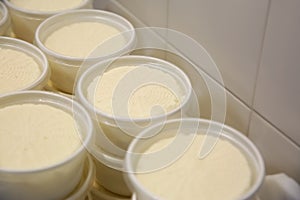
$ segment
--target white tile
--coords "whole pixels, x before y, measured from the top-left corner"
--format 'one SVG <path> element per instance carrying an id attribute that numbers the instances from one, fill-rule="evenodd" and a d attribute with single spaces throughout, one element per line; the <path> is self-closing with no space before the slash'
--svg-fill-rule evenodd
<path id="1" fill-rule="evenodd" d="M 166 0 L 123 0 L 95 0 L 96 7 L 114 12 L 125 17 L 132 22 L 135 27 L 155 26 L 156 27 L 167 27 L 167 11 L 168 7 L 167 6 L 168 1 Z"/>
<path id="2" fill-rule="evenodd" d="M 178 0 L 170 0 L 169 4 L 168 27 L 184 33 L 190 36 L 205 47 L 217 64 L 222 74 L 226 87 L 250 106 L 253 99 L 253 94 L 262 43 L 268 7 L 268 0 L 254 0 L 250 1 L 242 0 L 190 0 L 186 1 Z M 210 72 L 210 66 L 203 65 L 204 70 Z M 191 57 L 197 57 L 197 52 L 188 52 L 195 55 Z"/>
<path id="3" fill-rule="evenodd" d="M 134 27 L 142 27 L 146 26 L 145 23 L 135 16 L 135 14 L 117 1 L 115 0 L 103 0 L 105 1 L 100 0 L 96 0 L 95 4 L 95 8 L 97 8 L 115 13 L 121 16 L 122 16 L 132 23 Z"/>
<path id="4" fill-rule="evenodd" d="M 152 1 L 146 0 L 117 0 L 138 18 L 148 26 L 162 27 L 166 27 L 167 25 L 167 18 L 168 0 L 150 0 Z"/>
<path id="5" fill-rule="evenodd" d="M 104 11 L 110 2 L 110 0 L 94 0 L 93 5 L 94 3 L 94 8 L 97 9 L 104 9 Z"/>
<path id="6" fill-rule="evenodd" d="M 298 146 L 286 137 L 280 132 L 259 116 L 254 113 L 252 117 L 250 126 L 249 135 L 250 139 L 254 142 L 260 151 L 263 157 L 265 162 L 266 168 L 268 174 L 273 174 L 283 172 L 300 182 L 300 147 Z"/>
<path id="7" fill-rule="evenodd" d="M 254 105 L 255 109 L 273 124 L 300 145 L 300 128 L 299 124 L 300 120 L 300 65 L 300 11 L 300 1 L 290 0 L 283 1 L 279 0 L 273 0 L 271 6 L 269 20 L 265 40 L 261 65 L 260 67 L 256 91 L 255 101 Z"/>

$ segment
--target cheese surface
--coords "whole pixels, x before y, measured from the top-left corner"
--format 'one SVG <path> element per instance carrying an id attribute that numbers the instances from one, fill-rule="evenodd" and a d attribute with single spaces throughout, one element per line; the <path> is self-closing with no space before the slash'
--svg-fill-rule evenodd
<path id="1" fill-rule="evenodd" d="M 155 116 L 171 111 L 179 107 L 185 95 L 183 89 L 173 76 L 164 71 L 144 66 L 122 66 L 110 70 L 106 72 L 100 77 L 95 78 L 88 88 L 88 99 L 95 107 L 108 114 L 115 116 L 127 116 L 135 118 L 139 118 Z"/>
<path id="2" fill-rule="evenodd" d="M 21 104 L 4 107 L 0 109 L 0 169 L 21 170 L 37 169 L 56 164 L 66 159 L 80 147 L 81 143 L 73 117 L 69 114 L 57 108 L 43 104 Z"/>
<path id="3" fill-rule="evenodd" d="M 193 143 L 187 151 L 177 160 L 169 166 L 153 172 L 147 173 L 136 174 L 137 179 L 145 189 L 155 195 L 160 199 L 171 200 L 183 200 L 181 199 L 198 200 L 200 199 L 205 200 L 232 200 L 237 199 L 247 191 L 251 185 L 252 179 L 252 172 L 247 160 L 243 153 L 238 148 L 228 141 L 220 138 L 212 151 L 207 157 L 200 159 L 198 155 L 199 154 L 201 145 L 205 137 L 202 135 L 198 135 Z M 155 152 L 165 147 L 173 141 L 170 139 L 163 139 L 149 147 L 144 153 L 144 155 L 150 152 Z M 138 160 L 137 168 L 141 169 L 147 164 L 146 156 L 144 161 L 142 155 L 139 161 Z"/>
<path id="4" fill-rule="evenodd" d="M 21 89 L 25 88 L 38 79 L 41 74 L 41 70 L 37 62 L 30 56 L 23 52 L 11 49 L 5 48 L 0 48 L 0 94 L 1 94 Z"/>
<path id="5" fill-rule="evenodd" d="M 56 30 L 47 37 L 44 44 L 47 48 L 55 52 L 66 56 L 70 56 L 80 58 L 84 58 L 90 55 L 97 47 L 97 56 L 101 56 L 109 54 L 114 52 L 118 50 L 124 46 L 126 42 L 125 37 L 120 35 L 121 31 L 114 27 L 104 23 L 96 22 L 78 22 L 63 27 Z"/>

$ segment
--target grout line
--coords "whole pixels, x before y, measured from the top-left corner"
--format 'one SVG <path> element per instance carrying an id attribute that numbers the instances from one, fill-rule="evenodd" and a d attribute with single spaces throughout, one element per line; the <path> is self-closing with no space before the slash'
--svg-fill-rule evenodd
<path id="1" fill-rule="evenodd" d="M 267 27 L 268 27 L 269 19 L 271 4 L 271 0 L 269 0 L 267 12 L 266 17 L 264 29 L 263 33 L 263 37 L 261 42 L 260 53 L 258 63 L 258 67 L 256 73 L 256 77 L 254 87 L 254 94 L 252 98 L 252 106 L 253 108 L 255 97 L 255 93 L 257 86 L 258 79 L 259 75 L 259 72 L 261 68 L 264 49 L 264 45 L 266 37 Z"/>
<path id="2" fill-rule="evenodd" d="M 247 129 L 248 135 L 249 135 L 251 121 L 254 110 L 254 105 L 255 101 L 256 91 L 258 83 L 260 69 L 261 69 L 263 54 L 264 46 L 266 37 L 267 29 L 269 22 L 270 13 L 271 5 L 271 0 L 268 0 L 268 4 L 265 21 L 264 26 L 263 36 L 261 42 L 260 52 L 258 61 L 257 68 L 254 85 L 253 92 L 253 96 L 251 101 L 250 110 L 250 118 Z M 260 115 L 257 111 L 256 113 Z"/>
<path id="3" fill-rule="evenodd" d="M 267 123 L 273 128 L 277 131 L 283 136 L 287 138 L 286 139 L 297 147 L 300 148 L 300 144 L 299 144 L 295 141 L 289 136 L 286 134 L 275 125 L 265 117 L 259 113 L 255 110 L 253 110 L 253 114 L 254 113 L 257 115 Z"/>

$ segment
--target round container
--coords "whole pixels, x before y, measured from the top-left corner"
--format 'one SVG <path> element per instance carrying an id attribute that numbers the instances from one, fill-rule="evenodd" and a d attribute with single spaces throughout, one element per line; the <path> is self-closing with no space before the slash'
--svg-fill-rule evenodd
<path id="1" fill-rule="evenodd" d="M 8 12 L 8 11 L 5 5 L 0 1 L 0 36 L 5 36 L 9 34 L 10 22 L 10 18 Z"/>
<path id="2" fill-rule="evenodd" d="M 88 10 L 80 10 L 65 12 L 54 16 L 49 18 L 42 23 L 37 29 L 35 37 L 35 42 L 38 47 L 45 53 L 51 66 L 52 72 L 51 80 L 54 87 L 64 92 L 69 93 L 73 93 L 73 89 L 76 82 L 77 74 L 80 67 L 83 68 L 88 67 L 100 61 L 105 59 L 122 55 L 126 54 L 133 48 L 135 41 L 135 36 L 134 29 L 131 23 L 124 18 L 116 14 L 100 10 Z M 110 54 L 99 54 L 94 52 L 86 58 L 81 58 L 63 55 L 47 48 L 44 44 L 45 40 L 56 30 L 65 26 L 80 22 L 95 22 L 104 23 L 116 28 L 122 32 L 122 36 L 124 36 L 126 43 L 124 47 Z M 85 69 L 80 69 L 83 71 Z"/>
<path id="3" fill-rule="evenodd" d="M 75 96 L 87 108 L 95 122 L 100 125 L 96 127 L 96 144 L 89 150 L 95 158 L 96 168 L 96 180 L 100 182 L 102 186 L 108 190 L 121 195 L 130 196 L 131 192 L 129 191 L 123 178 L 123 159 L 129 144 L 135 136 L 149 124 L 151 119 L 151 124 L 163 121 L 168 119 L 181 117 L 189 106 L 189 101 L 192 89 L 188 77 L 179 69 L 175 66 L 163 60 L 150 57 L 140 56 L 125 56 L 117 59 L 111 59 L 98 63 L 85 71 L 79 79 Z M 147 67 L 161 70 L 171 75 L 183 88 L 185 96 L 179 107 L 169 112 L 149 118 L 133 118 L 133 119 L 115 116 L 112 115 L 95 108 L 93 104 L 88 99 L 87 94 L 88 88 L 93 80 L 100 75 L 105 69 L 109 65 L 110 70 L 111 69 L 123 66 L 132 66 L 147 65 Z M 141 126 L 134 126 L 138 124 Z"/>
<path id="4" fill-rule="evenodd" d="M 241 151 L 247 159 L 249 165 L 252 171 L 252 184 L 246 192 L 239 199 L 247 200 L 253 199 L 261 186 L 263 182 L 265 173 L 264 164 L 263 160 L 259 152 L 252 142 L 240 132 L 230 127 L 220 123 L 207 120 L 191 118 L 187 118 L 183 119 L 171 120 L 165 123 L 163 129 L 158 129 L 161 124 L 157 124 L 147 129 L 140 133 L 139 137 L 133 140 L 128 149 L 125 159 L 125 179 L 132 191 L 134 191 L 138 200 L 153 200 L 158 198 L 140 183 L 136 176 L 136 173 L 143 173 L 161 169 L 169 165 L 181 156 L 189 146 L 197 134 L 206 134 L 209 136 L 213 136 L 212 138 L 218 137 L 228 141 Z M 153 144 L 164 138 L 174 138 L 171 145 L 167 145 L 169 149 L 168 153 L 172 151 L 177 153 L 176 157 L 166 158 L 167 153 L 166 148 L 155 153 L 155 155 L 149 154 L 153 157 L 147 157 L 149 162 L 147 166 L 145 164 L 144 169 L 137 169 L 137 163 L 147 148 Z M 179 145 L 173 146 L 177 149 L 173 149 L 172 150 L 172 145 L 178 142 L 177 144 L 183 144 L 182 149 L 178 149 Z M 210 145 L 214 145 L 216 141 L 207 139 Z M 155 131 L 156 135 L 145 140 L 144 138 L 148 136 L 152 136 Z M 188 136 L 188 140 L 183 140 Z M 162 162 L 155 162 L 159 160 Z M 195 152 L 196 154 L 200 152 Z"/>
<path id="5" fill-rule="evenodd" d="M 166 61 L 152 57 L 140 56 L 124 56 L 117 59 L 108 60 L 98 63 L 85 71 L 79 79 L 78 82 L 75 95 L 85 108 L 86 107 L 92 118 L 99 123 L 97 133 L 97 145 L 104 149 L 107 152 L 120 157 L 124 157 L 126 149 L 134 137 L 141 131 L 152 124 L 163 121 L 167 119 L 178 118 L 184 116 L 187 109 L 190 105 L 190 100 L 192 89 L 189 79 L 183 71 L 182 71 L 174 65 Z M 160 70 L 172 76 L 182 88 L 185 95 L 181 100 L 181 104 L 175 109 L 157 116 L 141 118 L 133 118 L 116 116 L 102 111 L 94 107 L 93 103 L 89 101 L 87 92 L 90 85 L 95 78 L 100 76 L 105 70 L 123 66 L 147 66 L 147 67 Z M 168 85 L 166 87 L 172 88 L 172 86 Z"/>
<path id="6" fill-rule="evenodd" d="M 33 58 L 38 65 L 39 65 L 41 73 L 40 75 L 35 81 L 28 85 L 23 88 L 17 90 L 40 90 L 44 88 L 48 81 L 50 77 L 50 68 L 49 68 L 47 59 L 40 49 L 33 45 L 24 41 L 18 39 L 6 37 L 0 37 L 0 48 L 5 49 L 10 49 L 22 52 L 28 55 Z"/>
<path id="7" fill-rule="evenodd" d="M 13 105 L 18 105 L 26 103 L 37 104 L 43 104 L 55 107 L 73 115 L 74 119 L 75 119 L 80 130 L 79 134 L 80 134 L 82 141 L 82 145 L 72 154 L 64 160 L 58 163 L 40 169 L 24 170 L 8 170 L 0 169 L 0 179 L 1 185 L 0 189 L 1 199 L 8 199 L 12 200 L 27 199 L 35 200 L 47 198 L 52 199 L 64 199 L 73 191 L 80 182 L 83 172 L 84 164 L 87 154 L 85 148 L 91 141 L 93 132 L 93 125 L 90 117 L 83 107 L 78 103 L 68 98 L 52 93 L 37 91 L 28 91 L 24 92 L 16 92 L 0 97 L 0 108 Z"/>
<path id="8" fill-rule="evenodd" d="M 96 183 L 95 184 L 93 190 L 91 192 L 93 199 L 98 200 L 128 200 L 132 199 L 130 197 L 126 197 L 115 194 L 110 192 L 104 188 L 100 185 Z"/>
<path id="9" fill-rule="evenodd" d="M 56 93 L 72 99 L 73 97 L 74 99 L 74 95 L 72 94 L 70 94 L 62 92 L 53 86 L 51 81 L 49 80 L 47 85 L 45 86 L 44 90 L 47 91 Z"/>
<path id="10" fill-rule="evenodd" d="M 99 148 L 98 149 L 94 148 L 92 154 L 95 155 L 94 160 L 94 161 L 96 168 L 96 182 L 104 188 L 112 192 L 117 196 L 122 195 L 123 197 L 121 198 L 129 198 L 132 194 L 124 180 L 124 176 L 122 171 L 124 163 L 124 159 L 120 158 L 117 157 L 104 152 L 104 151 Z"/>
<path id="11" fill-rule="evenodd" d="M 92 190 L 94 182 L 95 174 L 95 169 L 93 161 L 91 157 L 89 155 L 86 161 L 85 166 L 83 173 L 82 179 L 79 184 L 76 188 L 74 192 L 68 196 L 65 200 L 85 200 L 91 196 L 90 191 Z"/>
<path id="12" fill-rule="evenodd" d="M 12 25 L 13 32 L 14 32 L 16 37 L 29 42 L 32 43 L 34 39 L 34 35 L 37 28 L 41 22 L 42 22 L 49 17 L 59 13 L 63 11 L 52 11 L 54 12 L 38 11 L 30 10 L 19 7 L 14 4 L 9 1 L 11 0 L 4 0 L 4 2 L 8 8 L 11 17 Z M 73 8 L 68 9 L 68 10 L 79 9 L 88 8 L 92 8 L 93 6 L 93 1 L 91 0 L 83 0 L 82 3 L 77 6 Z"/>

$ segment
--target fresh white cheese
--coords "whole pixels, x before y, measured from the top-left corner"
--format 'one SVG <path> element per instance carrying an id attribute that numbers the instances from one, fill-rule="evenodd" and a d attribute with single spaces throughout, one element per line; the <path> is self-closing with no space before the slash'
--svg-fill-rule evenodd
<path id="1" fill-rule="evenodd" d="M 25 88 L 38 79 L 41 74 L 41 70 L 37 62 L 30 56 L 23 52 L 11 49 L 5 48 L 0 48 L 0 94 L 6 93 Z"/>
<path id="2" fill-rule="evenodd" d="M 80 147 L 81 143 L 73 117 L 68 113 L 60 109 L 44 104 L 21 104 L 4 107 L 0 109 L 0 169 L 17 170 L 23 170 L 38 169 L 56 164 L 66 159 Z"/>
<path id="3" fill-rule="evenodd" d="M 47 37 L 44 44 L 47 48 L 57 53 L 67 56 L 75 57 L 80 58 L 85 58 L 90 55 L 103 56 L 114 52 L 120 49 L 124 46 L 126 42 L 125 38 L 118 29 L 110 25 L 104 23 L 96 22 L 78 22 L 76 23 L 70 24 L 62 27 L 56 30 Z M 97 53 L 93 52 L 97 49 Z"/>
<path id="4" fill-rule="evenodd" d="M 98 109 L 110 115 L 135 118 L 141 118 L 160 115 L 171 111 L 179 107 L 185 95 L 182 87 L 174 77 L 168 73 L 158 69 L 144 66 L 122 66 L 104 72 L 102 76 L 95 78 L 88 88 L 88 100 Z"/>
<path id="5" fill-rule="evenodd" d="M 174 200 L 180 200 L 184 199 L 195 200 L 232 200 L 237 199 L 246 192 L 247 192 L 251 185 L 252 181 L 252 171 L 245 156 L 237 147 L 227 140 L 219 139 L 216 145 L 207 157 L 200 159 L 198 154 L 199 154 L 202 143 L 205 138 L 204 134 L 199 134 L 186 152 L 183 152 L 180 158 L 170 165 L 156 171 L 148 173 L 140 173 L 136 174 L 137 179 L 143 187 L 161 199 Z M 152 145 L 142 154 L 137 166 L 138 169 L 143 169 L 147 162 L 145 155 L 151 152 L 158 152 L 172 142 L 172 139 L 163 139 Z M 156 162 L 160 162 L 158 158 Z"/>

